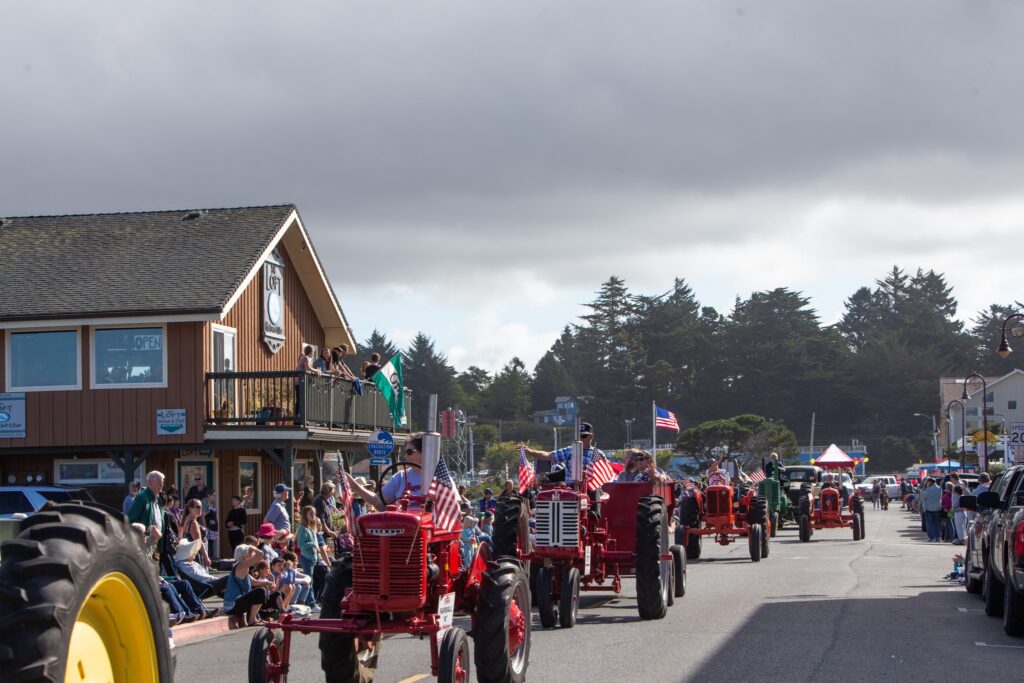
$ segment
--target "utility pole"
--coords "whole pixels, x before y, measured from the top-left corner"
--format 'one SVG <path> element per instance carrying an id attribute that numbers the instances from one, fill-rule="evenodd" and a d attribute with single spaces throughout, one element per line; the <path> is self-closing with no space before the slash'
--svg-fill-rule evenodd
<path id="1" fill-rule="evenodd" d="M 814 448 L 814 441 L 815 425 L 816 413 L 812 411 L 812 416 L 810 436 L 810 442 L 809 447 L 813 458 Z"/>
<path id="2" fill-rule="evenodd" d="M 930 417 L 932 424 L 933 448 L 933 454 L 937 461 L 942 460 L 941 453 L 939 450 L 938 441 L 938 432 L 936 424 L 936 419 L 935 415 L 927 415 L 919 413 L 914 413 L 914 416 L 922 417 L 927 419 Z"/>

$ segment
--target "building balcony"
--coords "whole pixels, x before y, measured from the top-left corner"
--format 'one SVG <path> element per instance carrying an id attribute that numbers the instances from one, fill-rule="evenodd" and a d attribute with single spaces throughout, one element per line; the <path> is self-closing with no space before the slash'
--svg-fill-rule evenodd
<path id="1" fill-rule="evenodd" d="M 218 429 L 270 429 L 278 427 L 293 429 L 297 427 L 331 431 L 380 430 L 409 432 L 411 421 L 411 390 L 404 390 L 406 426 L 395 430 L 387 402 L 373 383 L 362 382 L 362 396 L 356 390 L 352 381 L 292 371 L 269 371 L 265 372 L 219 372 L 206 374 L 205 423 Z"/>

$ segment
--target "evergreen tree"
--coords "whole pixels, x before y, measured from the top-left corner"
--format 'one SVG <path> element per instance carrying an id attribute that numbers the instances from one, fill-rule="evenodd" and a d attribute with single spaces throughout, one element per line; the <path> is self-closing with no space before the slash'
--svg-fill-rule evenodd
<path id="1" fill-rule="evenodd" d="M 493 381 L 488 372 L 476 366 L 471 366 L 464 371 L 458 374 L 453 384 L 451 400 L 453 406 L 459 407 L 466 413 L 472 415 L 480 415 L 483 408 L 482 400 L 484 393 Z"/>
<path id="2" fill-rule="evenodd" d="M 572 379 L 565 367 L 555 354 L 554 350 L 549 350 L 538 362 L 534 369 L 534 376 L 531 386 L 531 410 L 536 411 L 549 410 L 553 408 L 556 396 L 576 396 L 576 389 Z"/>
<path id="3" fill-rule="evenodd" d="M 1017 318 L 1007 326 L 1007 342 L 1013 353 L 1005 359 L 996 354 L 1002 334 L 1002 321 L 1010 314 L 1024 312 L 1024 304 L 1018 301 L 1011 305 L 992 304 L 988 310 L 980 311 L 978 316 L 972 320 L 973 326 L 970 331 L 970 336 L 973 343 L 977 359 L 974 366 L 978 372 L 987 376 L 1001 376 L 1022 365 L 1020 354 L 1024 352 L 1024 336 L 1020 337 L 1014 336 L 1014 329 L 1024 325 L 1024 320 Z"/>
<path id="4" fill-rule="evenodd" d="M 379 354 L 381 364 L 388 362 L 399 350 L 384 333 L 374 329 L 358 350 L 353 349 L 350 358 L 350 367 L 358 377 L 362 377 L 360 370 L 363 362 L 368 362 L 371 354 L 375 352 Z"/>
<path id="5" fill-rule="evenodd" d="M 518 357 L 514 357 L 495 377 L 493 381 L 483 393 L 483 404 L 486 408 L 487 416 L 493 419 L 527 421 L 530 405 L 530 378 L 523 363 Z"/>
<path id="6" fill-rule="evenodd" d="M 403 358 L 403 375 L 405 386 L 412 390 L 412 410 L 414 427 L 420 429 L 426 428 L 429 398 L 431 394 L 438 394 L 438 409 L 451 404 L 452 390 L 455 374 L 454 369 L 449 365 L 446 357 L 435 350 L 433 341 L 421 331 L 412 341 Z"/>

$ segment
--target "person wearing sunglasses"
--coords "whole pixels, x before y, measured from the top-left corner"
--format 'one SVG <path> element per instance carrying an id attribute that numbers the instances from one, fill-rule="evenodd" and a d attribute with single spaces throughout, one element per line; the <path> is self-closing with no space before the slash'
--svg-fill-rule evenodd
<path id="1" fill-rule="evenodd" d="M 372 504 L 380 510 L 384 510 L 387 504 L 392 503 L 402 497 L 407 491 L 414 495 L 420 492 L 421 471 L 417 466 L 399 469 L 382 487 L 379 494 L 367 487 L 362 485 L 347 470 L 344 474 L 354 495 Z M 422 465 L 422 433 L 411 437 L 405 447 L 405 461 L 417 465 Z"/>
<path id="2" fill-rule="evenodd" d="M 581 473 L 570 471 L 572 452 L 572 445 L 550 452 L 541 451 L 529 448 L 525 444 L 521 443 L 517 445 L 524 450 L 526 455 L 537 459 L 550 461 L 553 465 L 560 463 L 565 465 L 566 483 L 571 483 L 580 477 Z M 579 426 L 579 437 L 583 447 L 583 469 L 587 467 L 595 457 L 604 459 L 605 455 L 602 451 L 593 447 L 594 430 L 592 424 L 582 421 Z"/>
<path id="3" fill-rule="evenodd" d="M 625 467 L 615 481 L 619 482 L 667 482 L 669 479 L 667 475 L 657 467 L 651 454 L 639 449 L 629 449 L 624 453 Z"/>

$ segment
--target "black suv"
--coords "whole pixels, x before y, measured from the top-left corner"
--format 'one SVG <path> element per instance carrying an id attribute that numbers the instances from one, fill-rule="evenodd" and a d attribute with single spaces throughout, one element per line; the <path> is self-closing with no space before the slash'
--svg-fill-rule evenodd
<path id="1" fill-rule="evenodd" d="M 985 600 L 985 612 L 991 616 L 1002 616 L 1004 628 L 1007 634 L 1017 636 L 1024 635 L 1024 465 L 1017 465 L 1008 469 L 994 482 L 991 490 L 977 496 L 978 508 L 987 507 L 993 509 L 983 539 L 984 575 L 982 593 Z"/>

